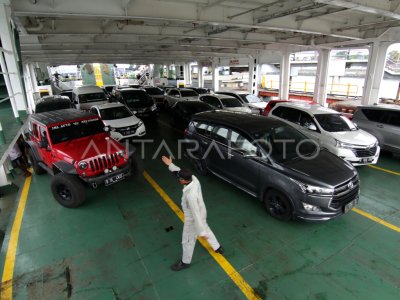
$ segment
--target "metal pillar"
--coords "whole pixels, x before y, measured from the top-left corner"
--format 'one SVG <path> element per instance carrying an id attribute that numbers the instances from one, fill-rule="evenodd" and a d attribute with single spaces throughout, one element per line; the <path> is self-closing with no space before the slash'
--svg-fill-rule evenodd
<path id="1" fill-rule="evenodd" d="M 13 94 L 9 94 L 10 96 L 13 95 L 14 101 L 11 102 L 13 106 L 15 105 L 16 110 L 26 110 L 26 98 L 23 87 L 23 83 L 19 72 L 17 58 L 17 53 L 14 41 L 14 37 L 11 28 L 10 18 L 11 12 L 9 5 L 1 4 L 0 2 L 0 34 L 2 45 L 4 49 L 4 58 L 6 67 L 8 71 Z M 14 117 L 18 118 L 20 117 L 14 114 L 16 116 Z"/>
<path id="2" fill-rule="evenodd" d="M 366 79 L 365 81 L 362 100 L 362 105 L 371 105 L 375 103 L 379 103 L 379 88 L 383 78 L 386 59 L 387 50 L 391 43 L 389 42 L 383 42 L 375 41 L 370 49 L 370 53 L 368 62 Z"/>
<path id="3" fill-rule="evenodd" d="M 203 88 L 204 86 L 203 68 L 203 64 L 200 62 L 198 62 L 198 87 Z"/>
<path id="4" fill-rule="evenodd" d="M 213 62 L 212 65 L 213 72 L 212 75 L 212 84 L 214 92 L 220 91 L 219 90 L 219 68 L 216 62 Z"/>
<path id="5" fill-rule="evenodd" d="M 8 71 L 3 54 L 3 52 L 0 52 L 0 64 L 3 74 L 7 90 L 10 100 L 14 116 L 17 122 L 21 122 L 17 106 L 15 97 L 16 95 L 13 90 L 13 87 L 11 83 L 10 74 Z"/>
<path id="6" fill-rule="evenodd" d="M 32 82 L 30 76 L 29 64 L 24 64 L 25 71 L 24 74 L 25 75 L 24 78 L 27 96 L 28 111 L 31 115 L 32 114 L 35 107 L 34 104 L 34 100 L 33 96 L 34 90 L 32 86 Z"/>
<path id="7" fill-rule="evenodd" d="M 329 69 L 330 50 L 326 49 L 318 50 L 318 60 L 316 76 L 314 88 L 314 93 L 313 100 L 323 106 L 325 106 L 326 102 L 327 90 L 327 83 L 329 75 L 328 71 Z"/>
<path id="8" fill-rule="evenodd" d="M 290 51 L 286 49 L 286 50 L 282 52 L 281 67 L 280 80 L 279 95 L 279 99 L 284 100 L 288 100 L 289 98 L 289 90 L 290 70 Z"/>
<path id="9" fill-rule="evenodd" d="M 258 62 L 258 59 L 256 58 L 251 57 L 250 59 L 249 66 L 249 77 L 248 88 L 248 92 L 258 96 L 258 84 L 260 76 L 260 66 Z"/>

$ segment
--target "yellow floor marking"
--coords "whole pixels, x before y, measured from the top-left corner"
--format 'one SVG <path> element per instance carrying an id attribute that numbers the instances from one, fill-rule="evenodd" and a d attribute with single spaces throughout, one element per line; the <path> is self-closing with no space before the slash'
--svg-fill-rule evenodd
<path id="1" fill-rule="evenodd" d="M 209 253 L 217 262 L 226 273 L 241 290 L 245 296 L 249 299 L 261 299 L 255 292 L 253 289 L 244 279 L 233 267 L 222 255 L 215 252 L 204 239 L 200 238 L 199 237 L 199 241 L 203 247 L 207 249 Z M 184 220 L 184 215 L 181 210 L 166 193 L 154 180 L 146 171 L 143 174 L 145 178 L 159 194 L 170 207 L 177 215 L 183 222 Z"/>
<path id="2" fill-rule="evenodd" d="M 11 231 L 10 238 L 6 255 L 2 278 L 2 281 L 0 295 L 0 299 L 5 300 L 12 300 L 12 291 L 13 283 L 12 283 L 17 249 L 18 245 L 19 235 L 23 217 L 27 199 L 32 176 L 25 178 L 24 186 L 21 193 L 19 202 L 18 206 L 13 223 Z"/>
<path id="3" fill-rule="evenodd" d="M 389 170 L 376 166 L 372 165 L 369 165 L 367 166 L 381 171 L 395 175 L 396 175 L 400 176 L 400 173 L 398 172 L 396 172 Z"/>
<path id="4" fill-rule="evenodd" d="M 365 217 L 382 225 L 400 233 L 400 228 L 379 218 L 372 215 L 362 210 L 357 208 L 353 208 L 352 210 L 357 213 Z"/>

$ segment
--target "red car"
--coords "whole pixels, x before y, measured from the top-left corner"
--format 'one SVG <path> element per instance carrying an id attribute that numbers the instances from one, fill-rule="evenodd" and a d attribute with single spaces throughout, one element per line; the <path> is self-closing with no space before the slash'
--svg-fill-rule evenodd
<path id="1" fill-rule="evenodd" d="M 139 161 L 133 153 L 135 149 L 126 150 L 123 145 L 111 138 L 99 117 L 91 113 L 74 109 L 64 109 L 44 113 L 34 114 L 30 117 L 28 139 L 27 143 L 29 147 L 29 158 L 36 175 L 47 173 L 53 176 L 51 183 L 51 188 L 54 198 L 62 205 L 69 208 L 77 207 L 85 201 L 86 187 L 96 188 L 101 185 L 107 186 L 122 180 L 131 175 L 137 175 L 139 167 Z"/>
<path id="2" fill-rule="evenodd" d="M 274 107 L 277 103 L 288 102 L 301 102 L 311 104 L 319 104 L 311 100 L 296 100 L 290 99 L 292 100 L 271 100 L 267 102 L 267 106 L 265 108 L 262 114 L 262 115 L 267 116 L 268 116 L 269 113 Z"/>

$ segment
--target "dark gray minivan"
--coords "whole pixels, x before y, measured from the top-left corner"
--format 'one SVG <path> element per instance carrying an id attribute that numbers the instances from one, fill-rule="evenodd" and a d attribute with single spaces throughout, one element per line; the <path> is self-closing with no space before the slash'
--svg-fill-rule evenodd
<path id="1" fill-rule="evenodd" d="M 352 121 L 357 124 L 357 126 L 373 135 L 377 138 L 382 149 L 393 152 L 400 153 L 400 107 L 396 105 L 376 105 L 374 106 L 359 106 L 353 116 Z"/>
<path id="2" fill-rule="evenodd" d="M 272 217 L 285 221 L 294 218 L 315 221 L 328 220 L 347 212 L 358 202 L 359 192 L 359 178 L 356 169 L 349 163 L 325 150 L 320 150 L 317 145 L 294 128 L 284 122 L 259 116 L 232 112 L 213 111 L 194 115 L 185 133 L 186 143 L 186 152 L 198 171 L 204 174 L 210 172 L 263 201 L 267 210 Z"/>

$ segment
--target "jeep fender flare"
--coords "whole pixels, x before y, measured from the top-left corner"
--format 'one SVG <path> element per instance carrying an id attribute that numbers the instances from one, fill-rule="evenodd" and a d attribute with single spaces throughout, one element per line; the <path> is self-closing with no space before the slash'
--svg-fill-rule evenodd
<path id="1" fill-rule="evenodd" d="M 53 164 L 53 171 L 54 175 L 58 174 L 59 173 L 63 173 L 71 175 L 76 175 L 78 174 L 73 164 L 68 163 L 64 161 L 59 161 Z"/>

